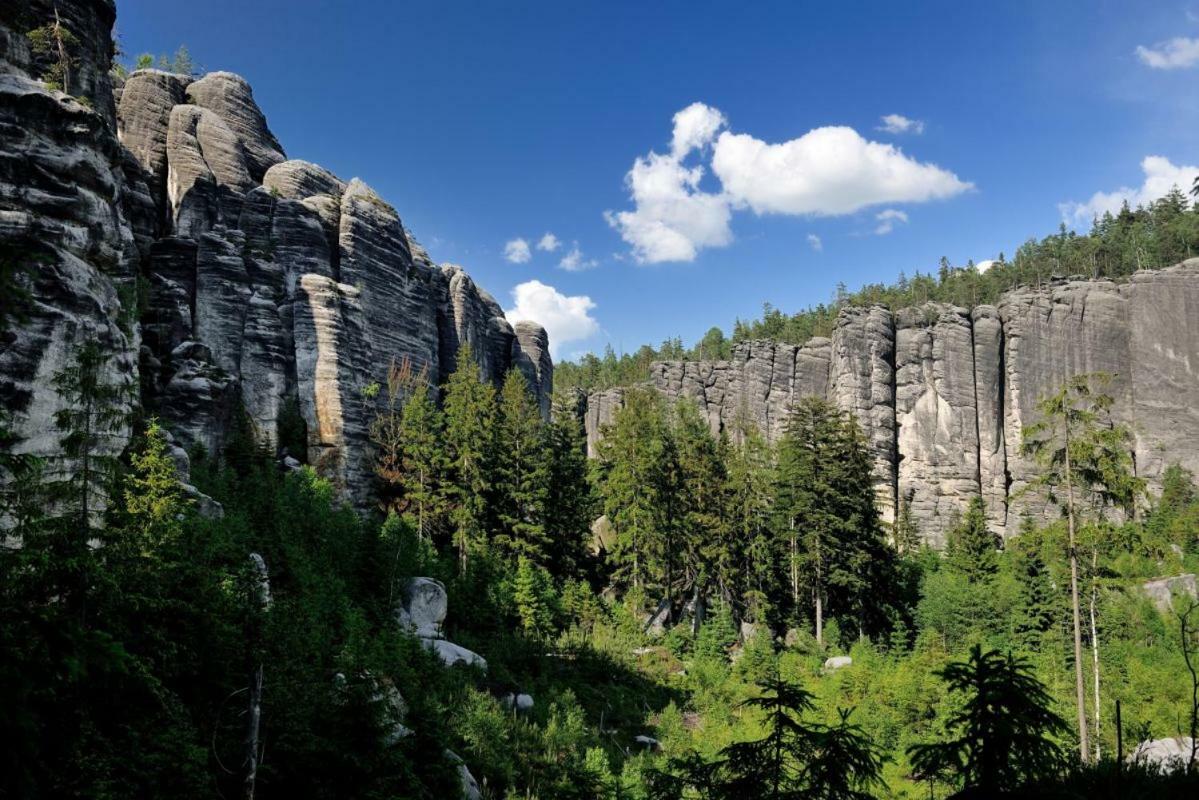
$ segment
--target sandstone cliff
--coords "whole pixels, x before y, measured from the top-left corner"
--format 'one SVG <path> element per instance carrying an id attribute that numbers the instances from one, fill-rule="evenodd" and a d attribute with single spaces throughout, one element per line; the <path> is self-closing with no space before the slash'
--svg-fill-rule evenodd
<path id="1" fill-rule="evenodd" d="M 127 406 L 159 416 L 184 446 L 220 450 L 239 407 L 244 409 L 263 445 L 276 446 L 281 417 L 297 410 L 307 430 L 307 458 L 364 503 L 370 487 L 366 432 L 373 410 L 362 389 L 385 378 L 389 363 L 407 358 L 436 384 L 452 369 L 460 344 L 469 342 L 486 377 L 498 382 L 511 366 L 522 370 L 547 414 L 554 370 L 544 329 L 528 323 L 509 326 L 499 305 L 457 266 L 436 266 L 403 225 L 396 211 L 361 179 L 343 180 L 315 164 L 287 159 L 244 78 L 219 71 L 197 78 L 154 70 L 136 71 L 114 89 L 109 73 L 115 12 L 111 0 L 17 0 L 0 10 L 0 231 L 6 254 L 30 251 L 37 264 L 27 318 L 0 347 L 0 391 L 23 452 L 53 454 L 58 444 L 51 417 L 61 404 L 49 381 L 83 341 L 97 340 L 112 357 L 110 371 L 131 387 Z M 53 18 L 55 6 L 79 42 L 67 92 L 48 90 L 25 33 Z M 128 443 L 128 429 L 107 444 L 116 453 Z"/>
<path id="2" fill-rule="evenodd" d="M 670 399 L 686 398 L 697 402 L 715 433 L 729 427 L 737 414 L 744 414 L 773 440 L 781 436 L 790 404 L 803 395 L 823 396 L 858 419 L 874 454 L 876 487 L 884 520 L 892 520 L 900 504 L 907 504 L 925 540 L 938 547 L 971 496 L 982 494 L 991 529 L 1004 536 L 1017 532 L 1023 514 L 1042 517 L 1049 512 L 1043 499 L 1023 492 L 1033 468 L 1018 452 L 1022 428 L 1035 418 L 1035 401 L 1074 374 L 1105 371 L 1114 377 L 1106 389 L 1115 399 L 1114 416 L 1134 431 L 1136 471 L 1153 486 L 1171 462 L 1199 471 L 1199 258 L 1166 269 L 1138 273 L 1128 282 L 1062 281 L 1038 289 L 1023 287 L 1006 293 L 997 305 L 968 309 L 938 304 L 892 312 L 882 307 L 843 309 L 831 339 L 815 338 L 801 346 L 767 342 L 741 343 L 728 362 L 659 362 L 651 367 L 651 384 Z M 622 389 L 593 393 L 588 399 L 586 422 L 590 452 L 621 403 Z"/>

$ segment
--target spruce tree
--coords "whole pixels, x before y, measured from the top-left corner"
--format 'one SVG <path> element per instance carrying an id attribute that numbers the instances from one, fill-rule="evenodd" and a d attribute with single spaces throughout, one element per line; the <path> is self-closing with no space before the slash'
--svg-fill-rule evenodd
<path id="1" fill-rule="evenodd" d="M 831 610 L 838 614 L 856 614 L 859 626 L 863 625 L 870 605 L 877 606 L 885 593 L 882 582 L 890 551 L 883 547 L 871 478 L 871 459 L 863 437 L 855 421 L 820 398 L 808 397 L 796 404 L 779 447 L 775 517 L 775 536 L 786 547 L 792 602 L 798 610 L 802 590 L 810 600 L 818 642 L 823 644 L 824 617 Z"/>
<path id="2" fill-rule="evenodd" d="M 965 514 L 949 532 L 947 537 L 946 558 L 950 568 L 965 576 L 971 582 L 984 582 L 993 577 L 998 569 L 998 538 L 987 528 L 984 504 L 981 497 L 973 496 L 970 501 Z"/>
<path id="3" fill-rule="evenodd" d="M 1081 761 L 1090 760 L 1090 743 L 1086 714 L 1083 671 L 1082 626 L 1079 596 L 1078 535 L 1087 507 L 1097 511 L 1106 505 L 1115 505 L 1130 513 L 1144 490 L 1143 481 L 1134 475 L 1131 454 L 1132 434 L 1127 428 L 1112 421 L 1110 413 L 1114 399 L 1096 389 L 1111 380 L 1109 375 L 1097 373 L 1073 376 L 1059 390 L 1037 401 L 1038 420 L 1022 429 L 1021 454 L 1034 460 L 1040 469 L 1027 488 L 1043 492 L 1051 503 L 1058 506 L 1067 523 L 1071 609 L 1073 634 L 1076 700 Z"/>
<path id="4" fill-rule="evenodd" d="M 774 468 L 772 451 L 764 437 L 742 414 L 737 416 L 734 441 L 727 448 L 726 486 L 724 494 L 730 541 L 725 555 L 732 561 L 720 561 L 717 577 L 728 585 L 740 588 L 750 621 L 765 623 L 774 598 L 783 591 L 783 584 L 779 581 L 777 566 L 786 556 L 778 551 L 772 538 L 770 522 L 774 498 Z"/>
<path id="5" fill-rule="evenodd" d="M 484 546 L 487 533 L 488 506 L 487 499 L 491 490 L 495 415 L 495 389 L 483 379 L 468 342 L 459 347 L 455 370 L 446 382 L 444 403 L 445 437 L 451 476 L 452 518 L 460 571 L 465 572 L 471 551 Z"/>
<path id="6" fill-rule="evenodd" d="M 549 499 L 545 511 L 545 530 L 549 542 L 551 571 L 560 576 L 577 574 L 584 563 L 591 522 L 595 516 L 595 501 L 588 474 L 586 431 L 578 408 L 579 398 L 562 392 L 554 396 L 551 421 L 548 428 Z"/>
<path id="7" fill-rule="evenodd" d="M 657 393 L 639 389 L 625 391 L 623 406 L 616 414 L 612 424 L 606 427 L 599 445 L 598 474 L 604 512 L 617 535 L 613 553 L 616 580 L 639 588 L 649 580 L 660 580 L 648 557 L 666 535 L 666 487 L 670 472 L 670 442 L 662 400 Z"/>
<path id="8" fill-rule="evenodd" d="M 493 506 L 497 524 L 494 540 L 501 550 L 512 557 L 523 556 L 540 565 L 548 564 L 550 548 L 545 526 L 545 513 L 549 500 L 550 464 L 544 423 L 524 375 L 518 370 L 509 370 L 501 390 L 495 428 L 496 439 L 493 486 Z"/>
<path id="9" fill-rule="evenodd" d="M 402 512 L 411 516 L 419 539 L 430 542 L 445 527 L 448 503 L 446 481 L 448 467 L 443 440 L 443 417 L 432 398 L 430 388 L 426 385 L 416 389 L 404 405 L 398 430 L 400 446 L 398 476 L 400 491 L 399 507 Z"/>
<path id="10" fill-rule="evenodd" d="M 674 479 L 668 503 L 667 599 L 672 600 L 676 581 L 683 590 L 691 589 L 696 617 L 702 619 L 704 602 L 711 582 L 721 573 L 729 574 L 735 557 L 725 515 L 727 505 L 724 495 L 727 479 L 725 468 L 727 443 L 723 445 L 713 438 L 708 425 L 693 402 L 682 399 L 675 404 L 672 422 Z"/>
<path id="11" fill-rule="evenodd" d="M 125 543 L 131 555 L 149 555 L 163 539 L 179 534 L 182 526 L 181 516 L 191 501 L 184 495 L 177 476 L 176 465 L 170 454 L 165 433 L 157 421 L 152 419 L 146 429 L 140 450 L 131 456 L 131 472 L 125 479 L 123 523 Z"/>

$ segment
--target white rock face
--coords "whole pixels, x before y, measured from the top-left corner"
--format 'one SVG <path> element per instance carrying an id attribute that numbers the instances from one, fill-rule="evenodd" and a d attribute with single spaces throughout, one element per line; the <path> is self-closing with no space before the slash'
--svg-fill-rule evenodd
<path id="1" fill-rule="evenodd" d="M 455 764 L 461 783 L 463 800 L 482 800 L 482 794 L 478 783 L 461 758 L 457 754 L 448 749 L 444 752 L 451 762 Z"/>

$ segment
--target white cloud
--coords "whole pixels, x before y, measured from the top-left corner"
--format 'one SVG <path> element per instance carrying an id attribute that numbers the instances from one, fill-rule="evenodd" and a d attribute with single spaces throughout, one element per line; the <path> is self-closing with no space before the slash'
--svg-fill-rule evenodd
<path id="1" fill-rule="evenodd" d="M 821 127 L 791 141 L 774 144 L 727 130 L 727 119 L 718 110 L 697 102 L 674 115 L 670 154 L 652 152 L 636 159 L 625 179 L 634 207 L 631 211 L 605 212 L 605 218 L 630 246 L 637 262 L 692 261 L 702 248 L 726 246 L 733 238 L 730 223 L 733 210 L 748 207 L 759 214 L 841 215 L 884 203 L 917 202 L 950 197 L 973 187 L 937 165 L 917 162 L 892 145 L 868 141 L 850 127 Z M 700 183 L 706 173 L 704 165 L 689 166 L 685 162 L 694 151 L 704 154 L 711 145 L 711 169 L 722 185 L 720 193 L 701 190 Z"/>
<path id="2" fill-rule="evenodd" d="M 812 250 L 819 252 L 823 250 L 823 244 L 821 238 L 815 234 L 807 234 L 807 241 Z"/>
<path id="3" fill-rule="evenodd" d="M 975 263 L 976 271 L 981 274 L 985 273 L 997 262 L 993 259 L 985 259 Z"/>
<path id="4" fill-rule="evenodd" d="M 1166 194 L 1175 186 L 1187 193 L 1199 173 L 1199 166 L 1189 165 L 1175 165 L 1166 158 L 1159 156 L 1147 156 L 1140 163 L 1146 179 L 1139 188 L 1122 187 L 1110 192 L 1097 192 L 1086 202 L 1071 201 L 1059 204 L 1059 209 L 1064 219 L 1069 222 L 1088 223 L 1094 218 L 1102 216 L 1106 212 L 1117 214 L 1126 200 L 1132 208 L 1153 202 Z"/>
<path id="5" fill-rule="evenodd" d="M 1186 68 L 1199 64 L 1199 38 L 1176 37 L 1169 40 L 1158 43 L 1151 47 L 1138 46 L 1135 52 L 1139 59 L 1148 66 L 1155 69 L 1168 70 Z"/>
<path id="6" fill-rule="evenodd" d="M 636 207 L 634 211 L 606 212 L 605 218 L 633 248 L 634 258 L 641 263 L 656 263 L 670 261 L 692 261 L 702 247 L 721 247 L 732 241 L 730 225 L 731 211 L 727 200 L 720 195 L 703 192 L 696 187 L 704 173 L 703 167 L 686 168 L 678 158 L 652 153 L 637 160 L 625 179 Z"/>
<path id="7" fill-rule="evenodd" d="M 527 263 L 531 258 L 531 253 L 529 244 L 524 238 L 518 238 L 509 241 L 505 244 L 504 251 L 504 258 L 511 263 L 518 264 Z"/>
<path id="8" fill-rule="evenodd" d="M 905 212 L 895 209 L 885 209 L 877 214 L 875 218 L 879 223 L 874 232 L 877 235 L 885 235 L 891 233 L 896 224 L 906 224 L 908 221 L 908 216 Z"/>
<path id="9" fill-rule="evenodd" d="M 770 144 L 746 134 L 722 133 L 715 145 L 712 169 L 721 180 L 727 193 L 739 202 L 747 203 L 758 214 L 829 215 L 849 214 L 867 206 L 895 202 L 917 202 L 950 197 L 973 187 L 953 174 L 934 165 L 910 159 L 893 145 L 871 142 L 849 127 L 822 127 L 782 144 Z"/>
<path id="10" fill-rule="evenodd" d="M 889 114 L 881 117 L 882 124 L 876 129 L 893 134 L 899 134 L 910 133 L 918 135 L 923 133 L 924 127 L 924 121 L 913 119 L 897 114 Z"/>
<path id="11" fill-rule="evenodd" d="M 561 245 L 561 241 L 551 232 L 546 232 L 536 244 L 536 249 L 548 252 L 555 252 Z"/>
<path id="12" fill-rule="evenodd" d="M 672 156 L 676 159 L 682 159 L 693 150 L 701 148 L 710 143 L 719 131 L 726 126 L 727 120 L 720 111 L 697 101 L 673 116 Z"/>
<path id="13" fill-rule="evenodd" d="M 561 293 L 553 287 L 536 280 L 531 280 L 519 284 L 510 291 L 515 307 L 504 311 L 507 318 L 512 324 L 523 320 L 531 320 L 543 326 L 549 337 L 551 353 L 556 359 L 562 346 L 568 343 L 586 339 L 598 333 L 600 329 L 597 320 L 590 315 L 597 305 L 586 295 L 568 296 Z"/>
<path id="14" fill-rule="evenodd" d="M 572 248 L 559 262 L 559 268 L 571 272 L 578 272 L 587 270 L 598 266 L 598 261 L 594 259 L 586 259 L 580 249 L 577 242 L 574 242 Z"/>

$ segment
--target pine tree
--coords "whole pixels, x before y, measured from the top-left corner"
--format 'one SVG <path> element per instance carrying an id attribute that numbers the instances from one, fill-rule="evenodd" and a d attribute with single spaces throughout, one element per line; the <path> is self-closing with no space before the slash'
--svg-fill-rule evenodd
<path id="1" fill-rule="evenodd" d="M 885 567 L 889 552 L 882 544 L 871 478 L 871 458 L 856 422 L 821 399 L 808 396 L 795 407 L 779 447 L 775 523 L 776 538 L 785 544 L 789 560 L 792 601 L 798 611 L 801 588 L 807 591 L 813 611 L 817 641 L 823 645 L 824 618 L 831 607 L 841 614 L 856 613 L 859 626 L 864 624 L 868 605 L 878 606 L 882 587 L 872 571 Z"/>
<path id="2" fill-rule="evenodd" d="M 1034 458 L 1041 470 L 1028 488 L 1043 491 L 1052 503 L 1059 506 L 1067 522 L 1077 711 L 1081 759 L 1085 762 L 1091 759 L 1085 703 L 1079 581 L 1078 534 L 1086 504 L 1097 509 L 1111 504 L 1130 511 L 1144 491 L 1143 481 L 1134 475 L 1130 453 L 1131 433 L 1123 426 L 1114 424 L 1110 417 L 1113 398 L 1096 390 L 1092 384 L 1100 385 L 1110 381 L 1110 376 L 1095 374 L 1073 376 L 1056 392 L 1040 399 L 1036 405 L 1040 418 L 1022 431 L 1021 455 Z"/>
<path id="3" fill-rule="evenodd" d="M 579 398 L 572 394 L 558 393 L 553 399 L 552 418 L 548 428 L 549 499 L 545 509 L 545 530 L 549 541 L 551 569 L 555 575 L 566 576 L 578 573 L 586 557 L 586 546 L 595 514 L 595 501 L 588 475 L 586 432 L 579 409 Z"/>
<path id="4" fill-rule="evenodd" d="M 431 390 L 427 385 L 416 389 L 404 405 L 399 428 L 400 453 L 399 482 L 401 492 L 400 511 L 412 516 L 418 537 L 421 541 L 430 541 L 444 528 L 448 506 L 446 480 L 448 466 L 442 440 L 443 434 L 443 416 L 431 397 Z"/>
<path id="5" fill-rule="evenodd" d="M 402 510 L 404 503 L 404 458 L 407 440 L 403 425 L 404 410 L 416 394 L 427 394 L 428 377 L 426 367 L 416 371 L 407 357 L 398 362 L 393 360 L 389 366 L 384 387 L 384 394 L 369 425 L 369 435 L 375 450 L 374 470 L 378 483 L 379 505 L 384 514 Z M 366 400 L 377 400 L 378 384 L 372 384 Z"/>
<path id="6" fill-rule="evenodd" d="M 548 573 L 523 555 L 518 558 L 516 574 L 514 580 L 514 600 L 522 628 L 527 635 L 538 637 L 548 636 L 551 632 L 553 620 L 551 603 L 552 581 Z"/>
<path id="7" fill-rule="evenodd" d="M 1033 675 L 1026 661 L 992 651 L 984 653 L 975 644 L 967 661 L 951 663 L 937 673 L 953 691 L 966 696 L 965 706 L 949 718 L 948 724 L 957 736 L 947 742 L 912 746 L 908 751 L 914 767 L 924 779 L 949 778 L 965 789 L 984 789 L 987 793 L 1006 794 L 1024 783 L 1055 776 L 1064 764 L 1063 754 L 1052 738 L 1066 733 L 1066 723 L 1051 710 L 1051 699 L 1044 686 Z"/>
<path id="8" fill-rule="evenodd" d="M 453 504 L 451 515 L 454 525 L 454 542 L 457 548 L 460 571 L 466 572 L 470 552 L 484 545 L 487 533 L 488 506 L 487 498 L 491 490 L 495 417 L 495 391 L 491 384 L 484 382 L 468 342 L 459 348 L 455 370 L 446 383 L 444 404 L 445 440 L 452 479 L 451 493 Z"/>
<path id="9" fill-rule="evenodd" d="M 496 439 L 492 505 L 498 522 L 493 541 L 509 556 L 525 556 L 541 566 L 549 562 L 549 543 L 545 526 L 545 513 L 549 500 L 550 465 L 544 424 L 525 377 L 519 370 L 509 370 L 501 390 L 495 428 Z"/>
<path id="10" fill-rule="evenodd" d="M 130 457 L 132 469 L 125 481 L 124 498 L 124 542 L 131 555 L 149 555 L 163 539 L 177 535 L 181 528 L 181 516 L 191 501 L 184 495 L 177 476 L 176 467 L 169 451 L 165 433 L 157 421 L 152 419 L 144 435 L 141 449 Z"/>
<path id="11" fill-rule="evenodd" d="M 778 579 L 777 566 L 782 556 L 774 545 L 770 525 L 774 496 L 774 468 L 772 451 L 765 439 L 753 425 L 740 414 L 735 424 L 735 439 L 727 451 L 727 476 L 724 494 L 730 537 L 729 555 L 734 559 L 731 563 L 722 561 L 718 568 L 718 578 L 728 585 L 740 587 L 750 621 L 766 623 L 772 600 L 783 588 Z"/>
<path id="12" fill-rule="evenodd" d="M 604 511 L 616 533 L 613 558 L 616 579 L 639 588 L 648 578 L 659 579 L 648 562 L 648 555 L 666 534 L 666 486 L 669 474 L 670 442 L 661 397 L 647 390 L 633 389 L 624 392 L 624 405 L 617 413 L 612 424 L 606 427 L 599 445 L 598 464 L 599 485 Z"/>
<path id="13" fill-rule="evenodd" d="M 950 568 L 965 576 L 970 582 L 985 582 L 994 576 L 998 569 L 998 538 L 987 528 L 985 510 L 981 497 L 973 496 L 968 504 L 966 513 L 949 532 L 947 537 L 946 558 Z"/>
<path id="14" fill-rule="evenodd" d="M 735 557 L 725 515 L 727 505 L 724 495 L 727 479 L 725 471 L 725 448 L 715 440 L 695 404 L 687 400 L 680 400 L 675 405 L 672 422 L 673 457 L 671 461 L 674 474 L 668 497 L 668 539 L 666 547 L 667 600 L 672 601 L 676 582 L 685 591 L 690 588 L 695 604 L 695 615 L 702 620 L 704 602 L 711 582 L 721 573 L 728 574 Z"/>

